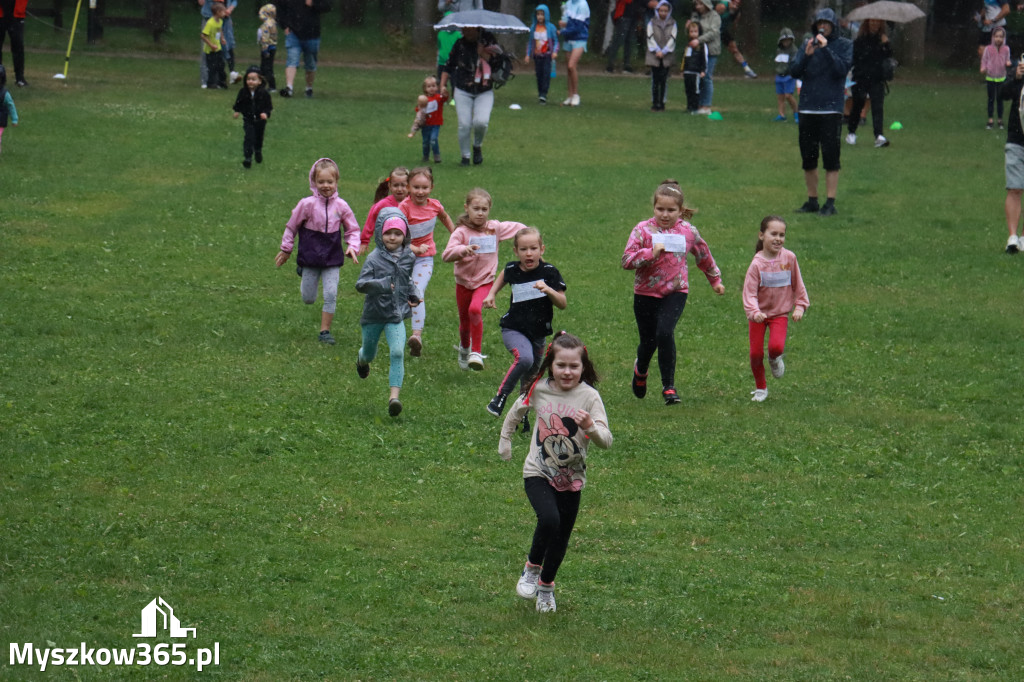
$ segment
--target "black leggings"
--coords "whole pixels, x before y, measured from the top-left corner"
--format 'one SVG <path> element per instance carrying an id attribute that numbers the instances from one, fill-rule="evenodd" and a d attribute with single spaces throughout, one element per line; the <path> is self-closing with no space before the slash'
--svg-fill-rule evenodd
<path id="1" fill-rule="evenodd" d="M 849 116 L 848 129 L 850 133 L 855 133 L 860 123 L 860 115 L 866 100 L 870 98 L 873 131 L 876 138 L 883 134 L 883 124 L 885 89 L 885 82 L 874 82 L 868 81 L 863 84 L 855 84 L 852 88 L 852 104 Z"/>
<path id="2" fill-rule="evenodd" d="M 676 352 L 674 337 L 675 327 L 684 309 L 688 294 L 681 292 L 676 292 L 660 298 L 635 294 L 633 307 L 639 334 L 639 343 L 637 349 L 637 372 L 645 375 L 656 350 L 663 387 L 674 387 Z"/>
<path id="3" fill-rule="evenodd" d="M 547 583 L 554 582 L 557 571 L 564 558 L 579 509 L 581 495 L 581 491 L 558 491 L 544 477 L 529 477 L 524 479 L 525 492 L 537 516 L 537 522 L 528 559 L 530 563 L 542 566 L 540 581 Z"/>

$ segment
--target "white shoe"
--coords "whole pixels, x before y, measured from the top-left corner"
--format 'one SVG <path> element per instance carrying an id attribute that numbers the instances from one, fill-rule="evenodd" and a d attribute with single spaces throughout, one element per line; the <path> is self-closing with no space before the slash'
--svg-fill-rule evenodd
<path id="1" fill-rule="evenodd" d="M 709 107 L 699 107 L 696 112 L 697 115 L 702 115 L 706 116 L 712 114 L 712 109 Z"/>
<path id="2" fill-rule="evenodd" d="M 855 145 L 857 140 L 857 136 L 853 133 L 848 133 L 845 138 L 845 142 L 850 145 Z"/>
<path id="3" fill-rule="evenodd" d="M 874 144 L 875 148 L 887 147 L 890 143 L 882 134 L 876 137 Z"/>
<path id="4" fill-rule="evenodd" d="M 554 584 L 544 585 L 538 583 L 536 591 L 536 610 L 541 613 L 556 612 L 556 604 L 554 594 Z"/>
<path id="5" fill-rule="evenodd" d="M 577 92 L 577 94 L 574 94 L 571 98 L 571 106 L 579 106 L 580 104 L 580 97 Z"/>
<path id="6" fill-rule="evenodd" d="M 1020 241 L 1016 234 L 1009 236 L 1006 246 L 1005 251 L 1009 254 L 1013 254 L 1017 253 L 1020 249 Z"/>
<path id="7" fill-rule="evenodd" d="M 562 106 L 570 106 L 572 105 L 573 97 L 569 96 L 562 102 Z"/>
<path id="8" fill-rule="evenodd" d="M 516 591 L 519 596 L 525 599 L 534 599 L 537 595 L 537 585 L 541 569 L 540 565 L 534 566 L 527 561 L 516 586 Z"/>
<path id="9" fill-rule="evenodd" d="M 463 348 L 456 346 L 458 353 L 458 364 L 460 369 L 464 370 L 468 370 L 469 368 L 470 350 L 467 348 Z"/>
<path id="10" fill-rule="evenodd" d="M 784 374 L 785 370 L 784 355 L 781 355 L 776 358 L 769 358 L 769 363 L 772 375 L 775 378 L 781 378 Z"/>
<path id="11" fill-rule="evenodd" d="M 230 74 L 230 83 L 235 84 L 239 82 L 242 78 L 240 73 L 236 71 L 232 71 Z"/>
<path id="12" fill-rule="evenodd" d="M 475 371 L 479 371 L 484 369 L 484 363 L 483 358 L 484 356 L 477 352 L 469 353 L 467 365 L 471 369 Z"/>
<path id="13" fill-rule="evenodd" d="M 752 401 L 757 402 L 764 402 L 768 395 L 768 389 L 766 388 L 764 389 L 756 389 L 752 393 Z"/>

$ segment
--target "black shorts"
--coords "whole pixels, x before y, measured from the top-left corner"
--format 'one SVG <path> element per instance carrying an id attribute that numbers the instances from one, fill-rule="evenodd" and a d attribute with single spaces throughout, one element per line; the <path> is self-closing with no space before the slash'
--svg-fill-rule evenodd
<path id="1" fill-rule="evenodd" d="M 725 28 L 720 31 L 721 43 L 723 46 L 727 46 L 735 41 L 735 38 L 733 37 L 729 28 Z"/>
<path id="2" fill-rule="evenodd" d="M 822 158 L 822 167 L 827 171 L 840 171 L 840 139 L 842 123 L 842 113 L 826 114 L 806 114 L 801 111 L 799 122 L 799 146 L 802 159 L 802 167 L 805 171 L 817 169 L 818 164 L 819 150 Z"/>

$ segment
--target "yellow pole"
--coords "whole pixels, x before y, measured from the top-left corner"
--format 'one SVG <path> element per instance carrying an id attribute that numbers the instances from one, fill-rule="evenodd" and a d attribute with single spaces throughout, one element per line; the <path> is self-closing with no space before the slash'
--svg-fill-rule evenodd
<path id="1" fill-rule="evenodd" d="M 66 55 L 63 74 L 57 76 L 57 78 L 66 79 L 68 74 L 69 64 L 73 41 L 81 8 L 82 0 L 78 0 L 74 17 Z"/>

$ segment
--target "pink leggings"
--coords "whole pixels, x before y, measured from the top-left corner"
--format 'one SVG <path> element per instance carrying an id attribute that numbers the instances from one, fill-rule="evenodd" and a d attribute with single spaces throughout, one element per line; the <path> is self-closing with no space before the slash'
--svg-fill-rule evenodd
<path id="1" fill-rule="evenodd" d="M 749 320 L 750 363 L 756 384 L 756 388 L 763 389 L 767 387 L 764 364 L 764 341 L 767 330 L 769 336 L 768 351 L 770 358 L 776 358 L 784 353 L 788 322 L 788 315 L 784 315 L 766 319 L 762 324 Z"/>
<path id="2" fill-rule="evenodd" d="M 482 313 L 482 304 L 490 290 L 491 283 L 472 289 L 456 284 L 456 299 L 458 310 L 460 346 L 477 353 L 481 352 L 483 328 Z"/>

